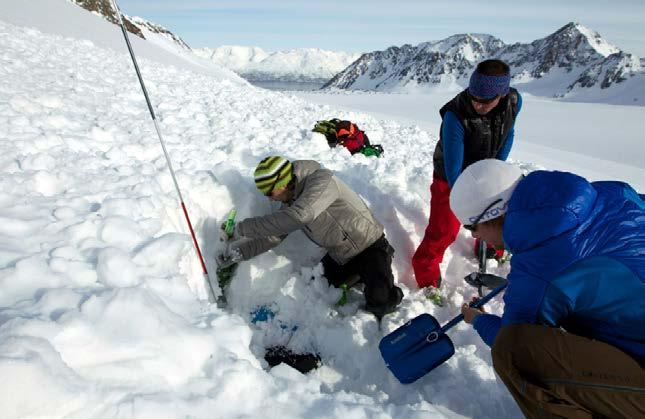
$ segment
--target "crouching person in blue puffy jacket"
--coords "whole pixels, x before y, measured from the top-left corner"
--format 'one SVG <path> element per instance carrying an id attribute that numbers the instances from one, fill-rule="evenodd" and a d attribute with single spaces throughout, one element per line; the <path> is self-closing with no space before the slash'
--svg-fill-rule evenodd
<path id="1" fill-rule="evenodd" d="M 491 346 L 494 368 L 527 417 L 619 417 L 632 418 L 645 416 L 645 196 L 639 195 L 628 184 L 612 181 L 590 182 L 572 173 L 536 171 L 524 176 L 518 168 L 501 160 L 481 160 L 468 167 L 456 181 L 450 195 L 451 209 L 473 236 L 496 246 L 504 246 L 513 254 L 502 316 L 498 317 L 464 305 L 462 311 L 466 322 L 471 323 L 486 343 Z"/>

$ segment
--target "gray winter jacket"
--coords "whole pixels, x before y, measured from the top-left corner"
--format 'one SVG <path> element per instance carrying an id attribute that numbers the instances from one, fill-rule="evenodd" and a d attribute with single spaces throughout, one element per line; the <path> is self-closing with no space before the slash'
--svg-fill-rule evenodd
<path id="1" fill-rule="evenodd" d="M 327 250 L 329 255 L 338 263 L 342 265 L 367 248 L 383 235 L 383 227 L 374 217 L 360 197 L 330 171 L 321 167 L 319 163 L 309 160 L 293 161 L 295 180 L 295 192 L 293 201 L 282 205 L 279 211 L 265 216 L 248 218 L 236 224 L 238 235 L 253 239 L 239 242 L 235 246 L 239 248 L 245 261 L 276 246 L 290 233 L 301 229 L 313 242 Z"/>

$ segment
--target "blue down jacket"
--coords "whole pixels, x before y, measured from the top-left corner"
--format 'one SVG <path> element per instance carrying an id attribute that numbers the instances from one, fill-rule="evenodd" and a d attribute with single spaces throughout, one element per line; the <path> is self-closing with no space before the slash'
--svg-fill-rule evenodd
<path id="1" fill-rule="evenodd" d="M 491 347 L 500 328 L 506 325 L 520 323 L 540 324 L 564 329 L 575 334 L 603 341 L 613 345 L 641 360 L 645 359 L 645 201 L 626 183 L 608 181 L 588 183 L 585 179 L 571 173 L 537 171 L 529 174 L 519 183 L 510 200 L 503 230 L 505 245 L 512 252 L 511 271 L 508 277 L 509 284 L 504 297 L 505 306 L 502 317 L 486 314 L 475 317 L 474 326 L 484 341 Z"/>

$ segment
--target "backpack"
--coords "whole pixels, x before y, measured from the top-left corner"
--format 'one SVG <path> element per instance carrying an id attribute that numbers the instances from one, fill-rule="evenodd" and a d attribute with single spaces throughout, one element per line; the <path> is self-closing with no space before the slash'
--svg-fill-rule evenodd
<path id="1" fill-rule="evenodd" d="M 325 135 L 329 146 L 333 148 L 340 144 L 349 150 L 352 155 L 358 153 L 368 156 L 373 156 L 380 157 L 384 151 L 382 145 L 371 145 L 368 137 L 364 131 L 360 130 L 356 124 L 350 121 L 333 118 L 335 119 L 317 121 L 312 131 Z"/>

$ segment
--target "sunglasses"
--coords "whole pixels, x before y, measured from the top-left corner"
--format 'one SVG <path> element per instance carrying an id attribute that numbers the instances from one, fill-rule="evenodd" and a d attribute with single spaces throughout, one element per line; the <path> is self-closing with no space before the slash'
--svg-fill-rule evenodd
<path id="1" fill-rule="evenodd" d="M 463 227 L 467 230 L 472 232 L 476 230 L 477 226 L 487 211 L 497 204 L 503 201 L 499 198 L 486 207 L 475 219 L 475 221 L 471 224 L 467 225 L 463 225 Z"/>
<path id="2" fill-rule="evenodd" d="M 498 97 L 499 96 L 496 96 L 490 99 L 485 99 L 474 96 L 472 94 L 468 93 L 470 100 L 479 104 L 489 104 L 495 101 Z"/>

